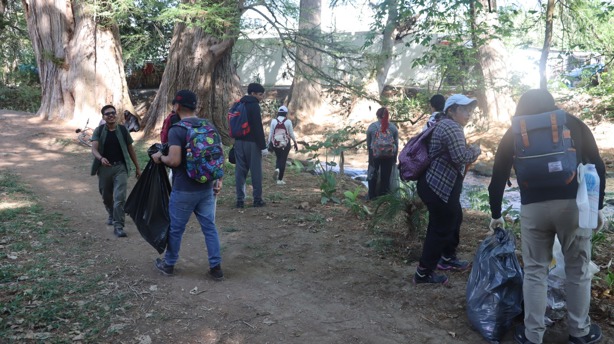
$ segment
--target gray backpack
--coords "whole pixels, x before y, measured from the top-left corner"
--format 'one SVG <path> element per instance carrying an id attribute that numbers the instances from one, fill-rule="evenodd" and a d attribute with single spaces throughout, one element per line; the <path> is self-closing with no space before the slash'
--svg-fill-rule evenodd
<path id="1" fill-rule="evenodd" d="M 512 129 L 514 137 L 514 167 L 519 185 L 526 188 L 544 188 L 564 186 L 572 182 L 576 176 L 577 161 L 576 150 L 573 144 L 570 131 L 566 126 L 567 114 L 561 110 L 534 115 L 516 116 L 512 117 Z"/>

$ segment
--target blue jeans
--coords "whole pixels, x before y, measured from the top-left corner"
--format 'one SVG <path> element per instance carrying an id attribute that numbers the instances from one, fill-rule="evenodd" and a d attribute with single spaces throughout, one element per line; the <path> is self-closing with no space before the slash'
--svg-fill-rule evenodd
<path id="1" fill-rule="evenodd" d="M 205 243 L 208 253 L 209 267 L 215 267 L 221 263 L 220 243 L 217 230 L 215 224 L 215 200 L 212 187 L 203 191 L 191 192 L 172 190 L 169 203 L 170 227 L 167 248 L 165 254 L 165 262 L 169 265 L 175 265 L 178 259 L 181 242 L 187 224 L 192 213 L 195 214 L 205 238 Z"/>

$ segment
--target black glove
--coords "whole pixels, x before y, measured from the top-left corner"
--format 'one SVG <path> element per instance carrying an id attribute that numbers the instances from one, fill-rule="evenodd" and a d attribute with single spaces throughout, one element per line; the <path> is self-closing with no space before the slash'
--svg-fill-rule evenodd
<path id="1" fill-rule="evenodd" d="M 294 148 L 296 153 L 298 151 L 298 147 L 297 143 L 294 143 Z"/>

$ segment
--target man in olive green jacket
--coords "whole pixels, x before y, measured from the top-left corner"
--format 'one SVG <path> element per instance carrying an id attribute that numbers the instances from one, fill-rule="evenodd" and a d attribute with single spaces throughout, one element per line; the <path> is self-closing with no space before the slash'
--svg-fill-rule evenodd
<path id="1" fill-rule="evenodd" d="M 94 159 L 91 170 L 91 175 L 98 175 L 99 185 L 99 191 L 108 214 L 107 225 L 114 225 L 114 232 L 117 237 L 126 237 L 124 230 L 125 211 L 124 206 L 126 200 L 127 180 L 130 169 L 128 162 L 128 156 L 136 166 L 136 177 L 140 178 L 141 172 L 137 158 L 132 144 L 133 140 L 125 127 L 117 123 L 117 113 L 115 107 L 111 105 L 105 105 L 101 111 L 105 123 L 96 128 L 92 136 L 92 152 Z"/>

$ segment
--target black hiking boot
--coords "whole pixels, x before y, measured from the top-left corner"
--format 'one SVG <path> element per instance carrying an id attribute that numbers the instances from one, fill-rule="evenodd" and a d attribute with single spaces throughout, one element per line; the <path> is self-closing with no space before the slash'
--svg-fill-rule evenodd
<path id="1" fill-rule="evenodd" d="M 168 276 L 172 276 L 174 273 L 174 266 L 168 265 L 166 263 L 163 259 L 159 258 L 157 258 L 154 263 L 154 265 L 158 271 L 159 270 L 163 275 Z"/>
<path id="2" fill-rule="evenodd" d="M 216 266 L 209 269 L 209 274 L 214 280 L 219 281 L 223 280 L 224 276 L 221 267 L 221 265 L 216 265 Z"/>

